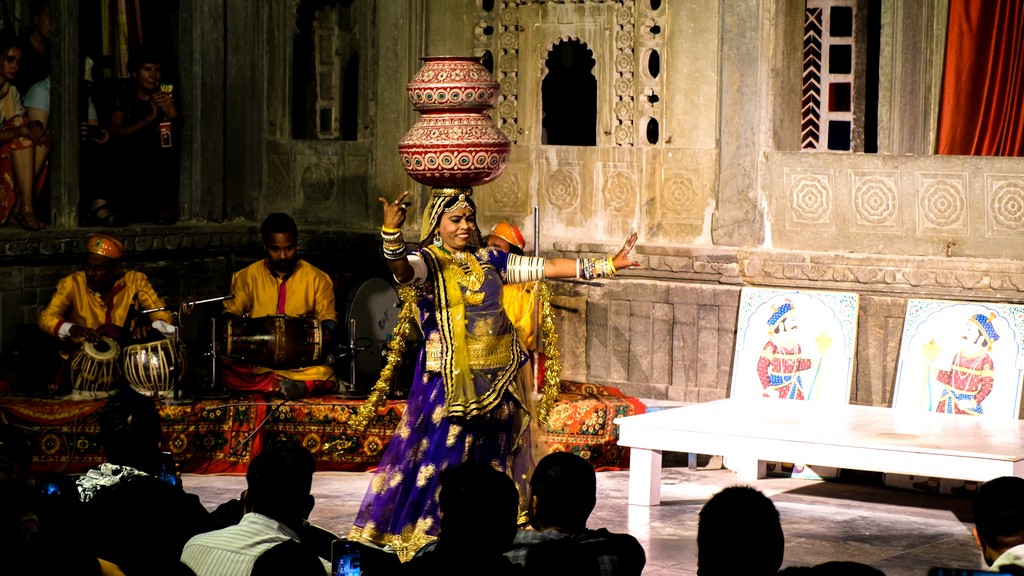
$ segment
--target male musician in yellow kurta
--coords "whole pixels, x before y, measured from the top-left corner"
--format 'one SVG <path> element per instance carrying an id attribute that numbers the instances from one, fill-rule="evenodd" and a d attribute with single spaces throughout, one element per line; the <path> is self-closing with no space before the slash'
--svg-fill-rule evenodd
<path id="1" fill-rule="evenodd" d="M 224 302 L 224 312 L 234 316 L 247 316 L 255 318 L 278 315 L 312 318 L 319 320 L 324 343 L 330 342 L 337 321 L 333 283 L 327 274 L 297 257 L 298 235 L 297 225 L 289 215 L 282 213 L 271 213 L 262 224 L 260 230 L 266 257 L 233 274 L 231 289 L 234 298 Z M 274 370 L 259 366 L 248 367 L 229 361 L 224 364 L 225 384 L 228 388 L 245 391 L 278 392 L 290 398 L 300 397 L 310 393 L 320 394 L 335 392 L 337 385 L 332 367 L 328 365 L 317 365 L 287 370 Z"/>
<path id="2" fill-rule="evenodd" d="M 38 324 L 42 331 L 65 342 L 61 355 L 67 358 L 72 347 L 84 341 L 97 342 L 105 336 L 118 340 L 128 336 L 121 330 L 131 330 L 131 336 L 136 340 L 143 340 L 159 333 L 169 337 L 174 334 L 173 316 L 165 310 L 148 314 L 149 323 L 136 321 L 134 326 L 124 326 L 130 310 L 135 306 L 141 309 L 164 308 L 164 301 L 157 295 L 145 274 L 135 271 L 122 271 L 121 260 L 124 250 L 123 245 L 115 238 L 105 235 L 93 235 L 86 240 L 87 256 L 84 270 L 75 272 L 61 279 L 50 302 L 39 314 Z M 53 382 L 51 388 L 60 383 Z"/>

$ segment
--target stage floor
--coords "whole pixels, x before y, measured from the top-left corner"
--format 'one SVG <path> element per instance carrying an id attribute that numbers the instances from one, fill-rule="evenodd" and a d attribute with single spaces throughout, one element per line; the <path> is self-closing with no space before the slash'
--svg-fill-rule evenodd
<path id="1" fill-rule="evenodd" d="M 923 576 L 931 566 L 978 568 L 984 564 L 971 536 L 970 502 L 966 499 L 909 492 L 872 484 L 781 478 L 769 478 L 750 483 L 770 495 L 780 512 L 786 541 L 785 565 L 809 565 L 830 560 L 862 561 L 883 570 L 889 576 Z M 661 507 L 630 506 L 626 503 L 628 479 L 627 471 L 598 472 L 598 503 L 589 525 L 632 534 L 644 545 L 648 560 L 645 576 L 692 575 L 696 572 L 696 539 L 697 515 L 704 502 L 719 489 L 740 482 L 730 470 L 690 470 L 686 468 L 664 468 Z M 311 518 L 313 522 L 340 534 L 347 533 L 371 477 L 369 473 L 337 472 L 317 472 L 312 488 L 317 502 Z M 245 485 L 244 477 L 220 475 L 184 475 L 185 489 L 198 494 L 209 508 L 238 495 Z"/>

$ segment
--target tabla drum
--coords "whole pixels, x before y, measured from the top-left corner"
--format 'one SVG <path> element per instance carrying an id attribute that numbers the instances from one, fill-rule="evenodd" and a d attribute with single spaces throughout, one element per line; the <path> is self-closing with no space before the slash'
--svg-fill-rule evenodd
<path id="1" fill-rule="evenodd" d="M 278 315 L 255 318 L 233 318 L 225 322 L 223 337 L 223 354 L 233 359 L 255 365 L 275 369 L 296 369 L 321 364 L 323 360 L 323 341 L 320 323 L 317 319 Z"/>
<path id="2" fill-rule="evenodd" d="M 173 392 L 175 385 L 181 382 L 187 368 L 187 360 L 183 343 L 175 339 L 166 338 L 152 342 L 126 345 L 121 353 L 123 374 L 131 387 L 139 393 L 156 398 L 164 398 Z"/>
<path id="3" fill-rule="evenodd" d="M 100 398 L 108 395 L 112 385 L 120 375 L 118 363 L 120 349 L 117 343 L 110 337 L 104 337 L 98 342 L 84 342 L 79 350 L 72 354 L 71 363 L 72 395 L 81 397 Z"/>

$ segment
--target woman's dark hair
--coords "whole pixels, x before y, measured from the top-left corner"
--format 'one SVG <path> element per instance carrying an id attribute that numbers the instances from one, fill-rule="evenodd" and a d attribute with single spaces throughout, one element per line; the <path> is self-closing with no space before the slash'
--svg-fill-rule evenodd
<path id="1" fill-rule="evenodd" d="M 0 57 L 6 54 L 10 48 L 15 47 L 18 45 L 16 36 L 8 30 L 4 29 L 0 31 Z"/>
<path id="2" fill-rule="evenodd" d="M 140 45 L 131 51 L 127 65 L 130 72 L 136 72 L 145 64 L 150 63 L 163 65 L 165 59 L 160 51 L 146 47 L 145 45 Z"/>

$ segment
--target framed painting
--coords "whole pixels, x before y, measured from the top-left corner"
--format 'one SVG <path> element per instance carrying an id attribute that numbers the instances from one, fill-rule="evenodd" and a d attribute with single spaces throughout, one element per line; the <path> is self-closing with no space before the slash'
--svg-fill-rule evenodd
<path id="1" fill-rule="evenodd" d="M 856 293 L 758 288 L 746 287 L 741 292 L 730 397 L 760 397 L 847 403 L 849 399 L 856 339 L 859 298 Z"/>
<path id="2" fill-rule="evenodd" d="M 950 415 L 1018 419 L 1024 362 L 1024 351 L 1021 344 L 1024 333 L 1024 305 L 919 299 L 908 300 L 893 399 L 893 409 L 941 412 Z M 886 473 L 884 484 L 894 487 L 952 494 L 969 497 L 977 490 L 978 482 Z"/>
<path id="3" fill-rule="evenodd" d="M 747 287 L 742 290 L 738 315 L 736 344 L 730 393 L 733 398 L 765 397 L 801 401 L 815 401 L 846 404 L 849 399 L 856 339 L 859 298 L 856 293 L 756 288 Z M 836 478 L 840 469 L 795 463 L 767 462 L 768 475 L 813 479 Z"/>
<path id="4" fill-rule="evenodd" d="M 979 303 L 939 300 L 912 299 L 908 301 L 893 400 L 893 408 L 941 412 L 948 414 L 977 415 L 1016 419 L 1019 415 L 1022 380 L 1024 373 L 1024 351 L 1021 344 L 1024 333 L 1024 306 L 1015 304 Z"/>

